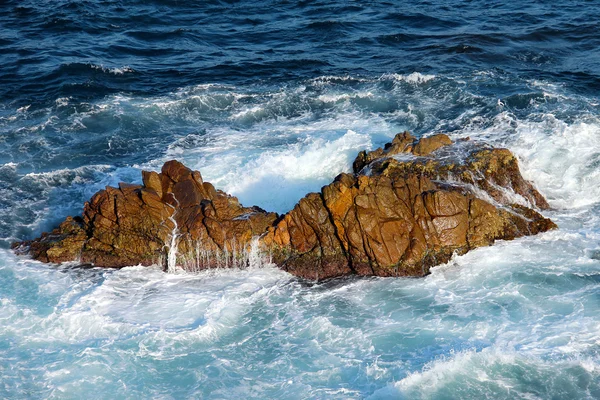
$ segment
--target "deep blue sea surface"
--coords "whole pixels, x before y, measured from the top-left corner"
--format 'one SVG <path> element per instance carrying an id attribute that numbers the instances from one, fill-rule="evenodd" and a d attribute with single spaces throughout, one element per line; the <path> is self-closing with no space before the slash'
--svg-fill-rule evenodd
<path id="1" fill-rule="evenodd" d="M 405 2 L 343 1 L 82 1 L 0 1 L 0 398 L 104 399 L 131 398 L 184 399 L 600 399 L 600 2 L 593 0 L 552 1 L 440 0 Z M 11 254 L 10 242 L 33 238 L 68 216 L 81 213 L 83 202 L 98 190 L 121 181 L 140 182 L 140 169 L 156 170 L 173 157 L 202 172 L 205 179 L 240 198 L 243 203 L 285 213 L 306 193 L 317 190 L 349 167 L 358 150 L 381 146 L 402 129 L 421 136 L 442 132 L 509 148 L 518 156 L 524 175 L 538 187 L 554 208 L 545 214 L 558 222 L 559 230 L 474 251 L 436 268 L 424 279 L 343 279 L 317 284 L 302 282 L 271 266 L 252 265 L 246 270 L 213 270 L 198 274 L 165 274 L 158 268 L 129 267 L 119 270 L 83 269 L 68 265 L 46 265 Z"/>

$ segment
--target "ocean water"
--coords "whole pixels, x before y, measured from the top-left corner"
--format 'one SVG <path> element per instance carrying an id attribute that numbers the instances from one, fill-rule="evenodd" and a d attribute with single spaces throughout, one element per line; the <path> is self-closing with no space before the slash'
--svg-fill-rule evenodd
<path id="1" fill-rule="evenodd" d="M 0 2 L 0 398 L 103 399 L 131 398 L 182 399 L 600 399 L 600 3 L 593 1 L 536 1 L 431 0 L 418 2 L 170 0 L 7 1 Z M 420 136 L 443 132 L 456 139 L 466 137 L 509 148 L 518 156 L 523 174 L 537 186 L 554 208 L 544 214 L 558 223 L 556 231 L 478 249 L 437 267 L 425 279 L 347 278 L 320 283 L 301 281 L 261 261 L 243 270 L 213 270 L 198 274 L 166 274 L 158 269 L 132 266 L 118 270 L 43 264 L 11 254 L 10 242 L 33 238 L 68 216 L 81 213 L 83 202 L 98 190 L 121 181 L 140 182 L 140 169 L 156 170 L 173 157 L 202 172 L 205 179 L 240 198 L 243 204 L 285 213 L 307 192 L 315 191 L 349 168 L 358 150 L 377 148 L 404 129 Z"/>

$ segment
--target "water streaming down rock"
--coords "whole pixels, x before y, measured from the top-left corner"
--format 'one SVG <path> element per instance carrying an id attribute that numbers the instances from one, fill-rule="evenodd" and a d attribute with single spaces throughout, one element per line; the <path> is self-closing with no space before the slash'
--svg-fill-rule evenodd
<path id="1" fill-rule="evenodd" d="M 210 269 L 227 269 L 231 268 L 235 269 L 260 268 L 266 265 L 273 264 L 269 256 L 260 245 L 258 235 L 251 239 L 249 243 L 239 243 L 231 242 L 226 244 L 223 249 L 207 249 L 203 240 L 192 240 L 188 234 L 188 237 L 180 240 L 185 241 L 186 253 L 177 253 L 177 265 L 182 270 L 188 272 L 195 273 Z"/>
<path id="2" fill-rule="evenodd" d="M 174 273 L 177 269 L 177 256 L 179 241 L 179 229 L 177 221 L 175 217 L 179 203 L 175 195 L 173 193 L 172 195 L 177 206 L 172 206 L 173 212 L 169 219 L 173 225 L 170 237 L 170 241 L 167 252 L 167 272 Z"/>
<path id="3" fill-rule="evenodd" d="M 548 203 L 534 187 L 521 176 L 516 159 L 507 149 L 496 149 L 480 143 L 454 143 L 445 135 L 436 135 L 418 140 L 404 131 L 382 149 L 360 153 L 354 163 L 354 174 L 342 174 L 318 193 L 309 193 L 288 213 L 280 217 L 256 207 L 242 207 L 236 198 L 214 188 L 210 183 L 203 181 L 199 172 L 191 170 L 176 161 L 167 162 L 160 173 L 143 171 L 143 186 L 123 184 L 97 193 L 85 207 L 83 220 L 67 219 L 56 232 L 27 243 L 16 244 L 17 250 L 27 251 L 39 260 L 52 262 L 74 260 L 73 254 L 81 254 L 81 260 L 100 266 L 152 265 L 166 250 L 167 271 L 174 272 L 178 266 L 196 271 L 208 268 L 238 268 L 247 266 L 253 251 L 271 254 L 274 262 L 288 272 L 301 277 L 317 280 L 352 274 L 386 276 L 423 276 L 435 265 L 448 261 L 454 253 L 462 254 L 474 248 L 489 245 L 498 239 L 511 239 L 552 229 L 557 226 L 530 207 L 548 208 Z M 491 202 L 477 196 L 482 191 Z M 450 156 L 459 152 L 461 157 Z"/>

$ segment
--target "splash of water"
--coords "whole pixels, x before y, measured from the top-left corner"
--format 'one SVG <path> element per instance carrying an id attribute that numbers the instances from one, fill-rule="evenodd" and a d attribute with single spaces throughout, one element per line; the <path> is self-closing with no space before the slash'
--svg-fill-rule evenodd
<path id="1" fill-rule="evenodd" d="M 202 236 L 201 238 L 193 242 L 189 240 L 186 247 L 193 250 L 188 251 L 190 252 L 178 254 L 180 266 L 185 272 L 196 273 L 209 269 L 235 269 L 240 270 L 250 268 L 261 268 L 272 265 L 270 257 L 260 248 L 259 237 L 255 237 L 247 244 L 238 243 L 234 240 L 225 243 L 222 249 L 207 249 Z"/>
<path id="2" fill-rule="evenodd" d="M 176 221 L 175 217 L 179 203 L 175 195 L 172 192 L 171 194 L 176 203 L 176 207 L 169 204 L 169 206 L 173 209 L 173 213 L 167 218 L 172 222 L 173 226 L 170 237 L 170 243 L 168 248 L 167 259 L 167 273 L 174 273 L 178 270 L 177 266 L 177 262 L 178 244 L 180 233 L 177 221 Z"/>

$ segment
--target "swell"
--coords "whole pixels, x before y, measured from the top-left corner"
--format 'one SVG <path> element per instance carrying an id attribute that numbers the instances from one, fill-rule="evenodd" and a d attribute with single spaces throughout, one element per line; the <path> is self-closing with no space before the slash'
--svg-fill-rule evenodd
<path id="1" fill-rule="evenodd" d="M 594 22 L 600 15 L 599 5 L 579 1 L 558 10 L 541 5 L 529 5 L 518 11 L 507 5 L 485 6 L 481 1 L 452 3 L 439 0 L 416 5 L 400 4 L 347 5 L 339 3 L 235 3 L 215 1 L 191 4 L 169 1 L 135 2 L 126 7 L 108 0 L 82 3 L 62 2 L 54 6 L 29 1 L 4 3 L 1 7 L 7 17 L 1 34 L 3 68 L 0 72 L 2 102 L 24 104 L 38 98 L 44 103 L 69 95 L 88 100 L 112 94 L 125 92 L 143 95 L 165 93 L 189 85 L 218 82 L 242 85 L 251 84 L 259 80 L 280 84 L 323 75 L 380 75 L 388 72 L 409 73 L 416 70 L 442 75 L 463 74 L 470 71 L 499 69 L 507 73 L 548 78 L 559 82 L 566 78 L 583 93 L 593 95 L 598 87 L 598 57 L 593 50 L 599 46 Z M 118 77 L 86 69 L 85 64 L 103 66 L 109 69 L 129 67 L 136 73 Z"/>

